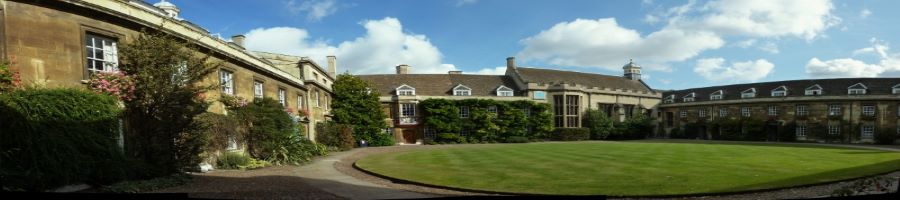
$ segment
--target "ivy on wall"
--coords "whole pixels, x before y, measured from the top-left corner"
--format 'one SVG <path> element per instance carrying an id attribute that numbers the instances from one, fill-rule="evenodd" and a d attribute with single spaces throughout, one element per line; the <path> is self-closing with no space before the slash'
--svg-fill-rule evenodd
<path id="1" fill-rule="evenodd" d="M 545 103 L 541 103 L 524 100 L 518 101 L 498 101 L 487 99 L 471 99 L 459 100 L 437 99 L 428 99 L 419 103 L 424 111 L 424 124 L 433 130 L 439 135 L 444 133 L 457 134 L 464 131 L 468 133 L 465 138 L 471 142 L 493 142 L 502 141 L 512 136 L 534 139 L 545 139 L 552 129 L 551 118 L 549 111 L 550 106 Z M 470 116 L 464 118 L 460 116 L 460 107 L 467 107 Z M 491 110 L 496 108 L 496 113 Z"/>

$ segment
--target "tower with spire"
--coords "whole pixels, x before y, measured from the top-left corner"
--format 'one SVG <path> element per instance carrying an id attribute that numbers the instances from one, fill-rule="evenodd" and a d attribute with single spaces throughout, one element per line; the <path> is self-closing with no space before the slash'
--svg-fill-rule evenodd
<path id="1" fill-rule="evenodd" d="M 640 80 L 641 78 L 641 67 L 635 64 L 632 59 L 629 59 L 629 63 L 623 66 L 624 73 L 624 77 L 631 80 Z"/>

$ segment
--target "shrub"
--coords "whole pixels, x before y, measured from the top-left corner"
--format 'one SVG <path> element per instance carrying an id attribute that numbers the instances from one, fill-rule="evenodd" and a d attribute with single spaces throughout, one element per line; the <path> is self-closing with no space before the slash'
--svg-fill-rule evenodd
<path id="1" fill-rule="evenodd" d="M 353 127 L 349 125 L 345 124 L 338 124 L 330 121 L 325 123 L 320 123 L 316 125 L 318 135 L 317 136 L 319 142 L 325 145 L 330 147 L 334 147 L 340 151 L 344 151 L 349 150 L 355 147 L 356 141 L 353 135 Z"/>
<path id="2" fill-rule="evenodd" d="M 0 95 L 0 147 L 0 187 L 5 188 L 20 188 L 26 190 L 42 190 L 63 185 L 82 182 L 102 184 L 115 182 L 127 178 L 127 162 L 117 143 L 120 110 L 114 97 L 77 89 L 27 89 L 14 91 Z"/>
<path id="3" fill-rule="evenodd" d="M 0 61 L 0 94 L 11 91 L 20 87 L 21 87 L 21 81 L 20 74 L 18 71 L 10 69 L 10 66 L 12 63 L 5 61 Z"/>
<path id="4" fill-rule="evenodd" d="M 586 128 L 557 128 L 553 138 L 554 140 L 565 141 L 575 141 L 586 140 L 590 138 L 590 130 Z"/>
<path id="5" fill-rule="evenodd" d="M 294 135 L 293 135 L 279 141 L 276 148 L 267 153 L 267 155 L 271 155 L 264 160 L 279 165 L 288 164 L 299 165 L 311 161 L 313 157 L 327 155 L 327 146 L 315 143 L 307 139 Z"/>
<path id="6" fill-rule="evenodd" d="M 874 137 L 874 139 L 877 144 L 888 145 L 893 144 L 898 137 L 896 132 L 895 134 L 891 129 L 882 129 L 881 131 L 877 131 Z"/>
<path id="7" fill-rule="evenodd" d="M 511 137 L 507 137 L 505 142 L 508 143 L 528 143 L 529 141 L 530 140 L 526 137 L 518 136 L 509 136 Z"/>
<path id="8" fill-rule="evenodd" d="M 247 142 L 248 152 L 252 157 L 266 160 L 270 160 L 273 156 L 273 152 L 282 148 L 283 142 L 293 135 L 293 129 L 294 123 L 289 115 L 285 112 L 279 102 L 270 98 L 258 99 L 244 107 L 235 109 L 236 117 L 248 126 L 248 131 L 244 137 Z"/>
<path id="9" fill-rule="evenodd" d="M 393 136 L 387 137 L 382 134 L 383 130 L 388 127 L 384 120 L 387 116 L 382 110 L 382 106 L 379 100 L 379 95 L 377 91 L 373 91 L 369 89 L 374 87 L 373 85 L 360 78 L 348 73 L 339 74 L 332 86 L 334 93 L 331 113 L 333 114 L 335 122 L 342 124 L 353 124 L 353 138 L 367 141 L 369 146 L 390 146 L 394 145 Z"/>
<path id="10" fill-rule="evenodd" d="M 463 143 L 465 142 L 465 138 L 459 136 L 459 135 L 452 133 L 442 133 L 437 135 L 436 141 L 440 143 Z"/>
<path id="11" fill-rule="evenodd" d="M 249 156 L 239 152 L 226 152 L 218 158 L 217 162 L 218 168 L 223 169 L 239 169 L 239 166 L 245 166 L 250 164 L 252 158 Z"/>
<path id="12" fill-rule="evenodd" d="M 606 139 L 615 129 L 613 121 L 607 117 L 606 113 L 597 109 L 591 109 L 586 111 L 583 120 L 584 127 L 590 129 L 590 139 L 599 140 Z"/>
<path id="13" fill-rule="evenodd" d="M 228 116 L 220 114 L 212 113 L 207 113 L 199 115 L 196 119 L 202 128 L 200 128 L 201 136 L 208 137 L 209 143 L 207 152 L 226 149 L 230 139 L 234 139 L 236 141 L 244 141 L 243 137 L 246 131 L 246 129 L 239 120 L 232 116 Z"/>

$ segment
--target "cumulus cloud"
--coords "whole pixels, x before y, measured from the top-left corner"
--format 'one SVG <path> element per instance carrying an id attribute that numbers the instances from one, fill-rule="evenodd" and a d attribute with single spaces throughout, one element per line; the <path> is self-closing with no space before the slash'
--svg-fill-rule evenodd
<path id="1" fill-rule="evenodd" d="M 870 64 L 863 61 L 851 58 L 841 58 L 824 61 L 814 57 L 805 65 L 805 70 L 808 76 L 818 78 L 853 77 L 895 77 L 900 76 L 900 54 L 889 52 L 890 48 L 886 42 L 873 38 L 870 40 L 871 46 L 869 47 L 858 49 L 853 52 L 853 56 L 872 54 L 878 57 L 878 63 Z"/>
<path id="2" fill-rule="evenodd" d="M 587 19 L 579 19 L 569 22 L 561 22 L 548 29 L 521 41 L 526 47 L 518 55 L 528 60 L 543 60 L 555 65 L 582 66 L 591 66 L 614 70 L 620 69 L 628 58 L 633 58 L 642 63 L 650 69 L 666 70 L 661 63 L 676 61 L 682 61 L 695 56 L 704 50 L 720 48 L 725 42 L 713 33 L 705 32 L 695 32 L 691 33 L 679 30 L 666 29 L 643 36 L 635 30 L 619 26 L 614 18 L 604 18 L 595 20 Z"/>
<path id="3" fill-rule="evenodd" d="M 694 69 L 694 72 L 711 81 L 722 81 L 739 82 L 756 81 L 769 75 L 774 70 L 774 64 L 771 63 L 764 59 L 759 59 L 755 61 L 734 62 L 729 66 L 725 66 L 725 58 L 706 58 L 704 59 L 699 59 Z"/>
<path id="4" fill-rule="evenodd" d="M 307 20 L 312 21 L 319 21 L 323 18 L 330 15 L 334 14 L 338 10 L 338 6 L 336 4 L 336 0 L 309 0 L 299 3 L 295 0 L 291 0 L 286 2 L 286 7 L 294 14 L 299 14 L 305 12 L 307 16 Z"/>
<path id="5" fill-rule="evenodd" d="M 349 41 L 345 41 L 336 46 L 328 45 L 323 39 L 311 39 L 306 31 L 302 29 L 285 27 L 265 28 L 254 29 L 247 33 L 245 41 L 247 49 L 254 51 L 261 51 L 303 56 L 307 56 L 314 59 L 318 64 L 324 64 L 326 55 L 336 55 L 338 59 L 338 71 L 348 70 L 352 73 L 357 74 L 394 73 L 394 67 L 400 64 L 407 64 L 412 66 L 411 73 L 444 73 L 456 69 L 455 65 L 442 63 L 443 54 L 423 35 L 404 33 L 400 21 L 395 18 L 388 17 L 380 20 L 369 20 L 361 23 L 366 30 L 366 34 Z"/>
<path id="6" fill-rule="evenodd" d="M 658 30 L 650 32 L 644 35 L 635 30 L 619 25 L 614 18 L 591 19 L 576 19 L 572 21 L 560 22 L 537 34 L 519 41 L 525 47 L 517 55 L 527 60 L 543 61 L 551 64 L 581 67 L 594 67 L 618 71 L 626 59 L 633 58 L 650 70 L 672 71 L 668 63 L 684 61 L 695 57 L 706 51 L 722 48 L 726 38 L 739 38 L 743 40 L 733 45 L 743 48 L 753 47 L 769 53 L 779 53 L 778 43 L 772 42 L 784 37 L 794 37 L 810 41 L 823 36 L 825 30 L 840 23 L 841 19 L 833 15 L 834 6 L 827 0 L 770 1 L 750 0 L 713 0 L 700 5 L 693 1 L 658 12 L 645 15 L 644 21 L 648 23 L 665 22 L 665 26 Z"/>
<path id="7" fill-rule="evenodd" d="M 860 12 L 859 16 L 864 19 L 871 15 L 873 13 L 868 9 L 864 9 Z"/>

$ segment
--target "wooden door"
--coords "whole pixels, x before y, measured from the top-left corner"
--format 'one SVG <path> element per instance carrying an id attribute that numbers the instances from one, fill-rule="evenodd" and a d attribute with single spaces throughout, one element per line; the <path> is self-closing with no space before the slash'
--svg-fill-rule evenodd
<path id="1" fill-rule="evenodd" d="M 404 143 L 409 144 L 415 144 L 417 139 L 416 134 L 417 133 L 413 130 L 404 130 L 403 129 L 402 134 L 404 141 Z"/>

